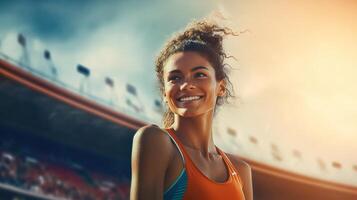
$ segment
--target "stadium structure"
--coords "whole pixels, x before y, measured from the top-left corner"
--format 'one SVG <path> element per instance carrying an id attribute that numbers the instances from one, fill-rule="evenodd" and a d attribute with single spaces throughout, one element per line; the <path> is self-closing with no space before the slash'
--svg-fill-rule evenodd
<path id="1" fill-rule="evenodd" d="M 136 118 L 125 110 L 115 110 L 111 106 L 83 93 L 80 88 L 74 89 L 26 65 L 26 55 L 22 61 L 17 61 L 1 52 L 0 65 L 0 131 L 1 135 L 0 148 L 1 159 L 0 166 L 0 199 L 87 199 L 129 199 L 130 183 L 130 161 L 133 135 L 138 128 L 149 123 L 151 119 Z M 357 188 L 354 186 L 320 179 L 278 168 L 245 156 L 240 156 L 252 166 L 254 200 L 316 200 L 320 199 L 329 200 L 357 200 Z M 79 65 L 76 70 L 85 75 L 89 75 L 88 69 Z M 127 105 L 137 112 L 141 109 L 127 101 Z M 128 92 L 135 93 L 135 88 L 127 86 Z M 113 85 L 111 79 L 106 79 L 106 84 Z M 235 135 L 234 130 L 228 130 L 228 134 Z M 51 58 L 48 51 L 44 59 Z M 21 45 L 21 36 L 18 41 Z"/>

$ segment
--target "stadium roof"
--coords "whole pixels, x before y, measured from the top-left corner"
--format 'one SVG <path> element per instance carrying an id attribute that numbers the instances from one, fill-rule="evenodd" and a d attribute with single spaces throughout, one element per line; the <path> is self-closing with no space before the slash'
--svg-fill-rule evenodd
<path id="1" fill-rule="evenodd" d="M 0 126 L 16 130 L 22 130 L 27 133 L 42 137 L 107 157 L 116 159 L 121 158 L 123 162 L 128 163 L 130 159 L 131 144 L 132 138 L 136 128 L 144 125 L 144 123 L 123 114 L 115 112 L 108 108 L 48 82 L 12 65 L 0 59 L 1 70 L 0 83 L 0 94 L 1 98 L 0 109 Z"/>

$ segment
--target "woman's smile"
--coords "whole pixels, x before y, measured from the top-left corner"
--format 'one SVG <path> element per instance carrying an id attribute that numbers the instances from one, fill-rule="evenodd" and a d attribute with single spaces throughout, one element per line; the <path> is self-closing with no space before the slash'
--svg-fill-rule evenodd
<path id="1" fill-rule="evenodd" d="M 178 99 L 179 105 L 180 106 L 185 106 L 193 104 L 197 104 L 203 97 L 204 96 L 189 96 L 187 97 L 183 97 Z"/>
<path id="2" fill-rule="evenodd" d="M 183 97 L 179 99 L 180 102 L 184 102 L 195 101 L 202 98 L 203 97 L 197 96 L 191 96 L 189 97 Z"/>
<path id="3" fill-rule="evenodd" d="M 179 102 L 185 102 L 198 100 L 202 98 L 204 96 L 202 95 L 183 95 L 177 99 Z"/>

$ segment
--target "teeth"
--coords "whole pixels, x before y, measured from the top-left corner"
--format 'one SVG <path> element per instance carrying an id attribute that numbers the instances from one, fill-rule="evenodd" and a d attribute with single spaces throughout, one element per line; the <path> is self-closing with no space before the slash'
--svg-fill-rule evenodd
<path id="1" fill-rule="evenodd" d="M 179 99 L 181 101 L 189 101 L 196 100 L 200 98 L 199 96 L 192 96 L 188 97 L 184 97 Z"/>

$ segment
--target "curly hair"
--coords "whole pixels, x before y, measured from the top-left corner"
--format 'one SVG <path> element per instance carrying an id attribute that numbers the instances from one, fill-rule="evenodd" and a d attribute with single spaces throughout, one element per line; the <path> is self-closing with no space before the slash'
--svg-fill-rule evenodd
<path id="1" fill-rule="evenodd" d="M 225 58 L 230 58 L 226 54 L 223 48 L 223 38 L 228 35 L 238 35 L 230 29 L 226 27 L 221 27 L 214 23 L 207 21 L 196 21 L 191 23 L 185 28 L 183 32 L 176 33 L 172 38 L 168 40 L 159 54 L 155 62 L 156 68 L 156 73 L 161 94 L 164 94 L 164 80 L 163 76 L 164 66 L 169 57 L 177 52 L 192 51 L 197 52 L 208 60 L 215 70 L 216 81 L 224 80 L 226 84 L 226 91 L 224 96 L 217 96 L 216 105 L 221 105 L 225 102 L 229 103 L 227 98 L 234 97 L 232 84 L 229 79 L 226 65 L 230 66 L 224 63 Z M 174 121 L 174 114 L 167 107 L 162 120 L 164 126 L 166 128 L 172 125 Z"/>

